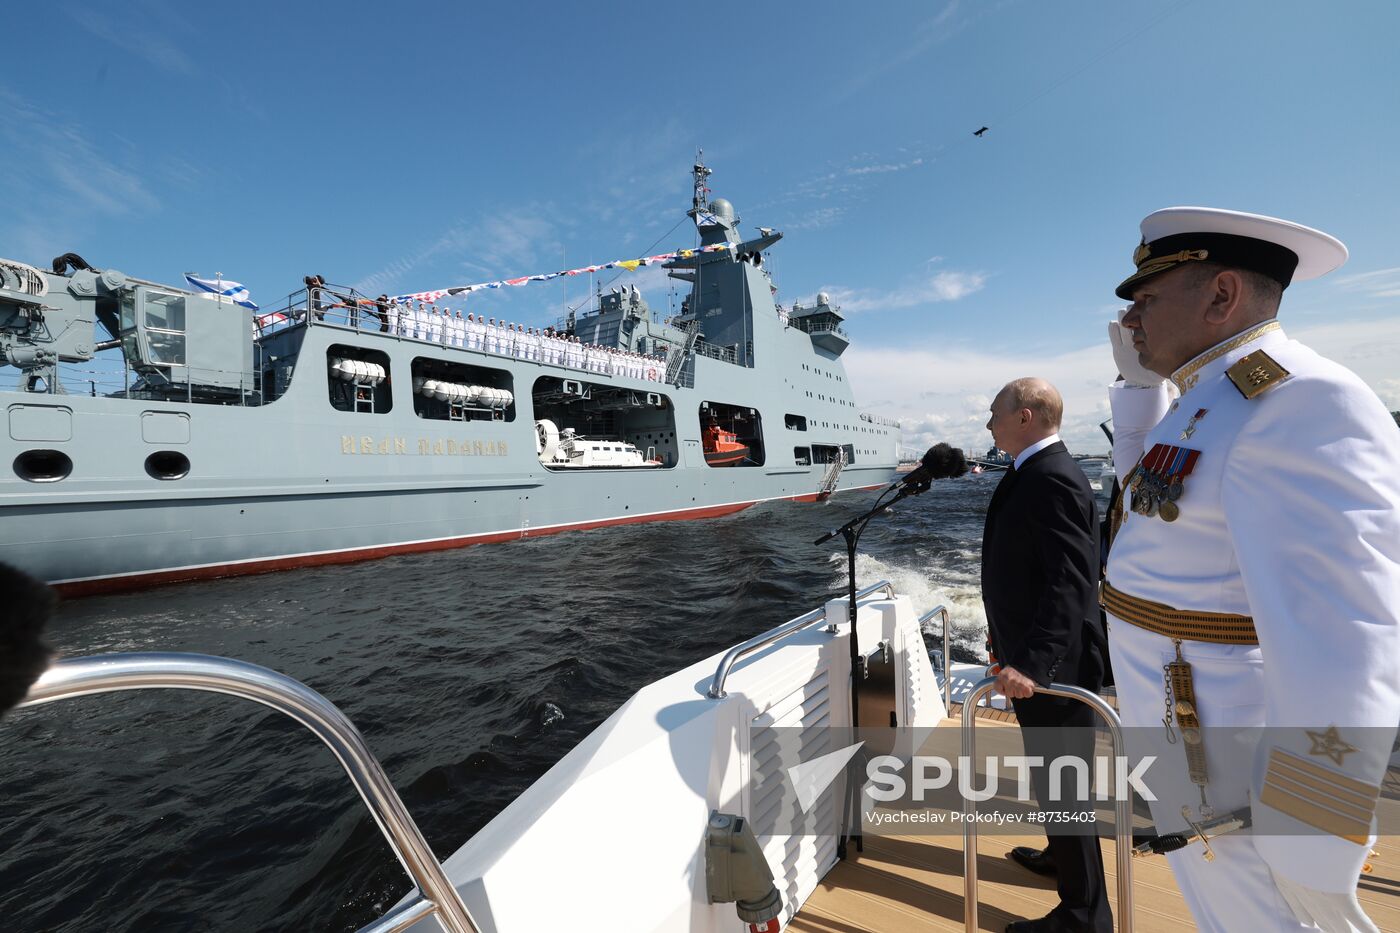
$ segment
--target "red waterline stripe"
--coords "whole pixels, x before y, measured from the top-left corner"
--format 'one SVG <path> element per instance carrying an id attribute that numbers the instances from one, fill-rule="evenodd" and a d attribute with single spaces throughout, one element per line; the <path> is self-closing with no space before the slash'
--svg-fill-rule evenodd
<path id="1" fill-rule="evenodd" d="M 135 574 L 53 584 L 53 588 L 63 597 L 74 598 L 144 589 L 162 585 L 225 577 L 261 574 L 305 567 L 361 562 L 401 554 L 421 553 L 604 527 L 658 521 L 692 520 L 717 517 L 739 512 L 761 501 L 778 501 L 815 502 L 820 494 L 813 494 L 704 507 L 644 515 L 619 517 L 532 529 L 528 528 L 421 542 L 375 546 L 341 551 L 252 560 L 225 564 Z M 882 488 L 886 484 L 874 484 L 837 491 L 850 492 Z"/>

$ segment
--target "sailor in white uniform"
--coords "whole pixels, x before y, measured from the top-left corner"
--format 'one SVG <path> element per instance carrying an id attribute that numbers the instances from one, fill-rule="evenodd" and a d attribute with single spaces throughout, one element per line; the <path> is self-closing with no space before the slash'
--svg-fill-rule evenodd
<path id="1" fill-rule="evenodd" d="M 1144 776 L 1158 833 L 1206 831 L 1206 837 L 1166 856 L 1198 925 L 1204 931 L 1308 929 L 1376 930 L 1356 900 L 1357 881 L 1374 839 L 1377 800 L 1400 716 L 1400 433 L 1380 400 L 1354 374 L 1286 336 L 1275 318 L 1282 290 L 1292 281 L 1320 276 L 1344 263 L 1347 249 L 1329 235 L 1274 218 L 1201 208 L 1170 208 L 1145 218 L 1133 274 L 1116 291 L 1132 304 L 1109 332 L 1122 380 L 1110 389 L 1115 429 L 1114 456 L 1129 504 L 1112 545 L 1103 592 L 1120 707 L 1132 754 L 1159 756 Z M 1246 815 L 1253 828 L 1233 831 L 1228 821 L 1212 832 L 1208 823 Z"/>

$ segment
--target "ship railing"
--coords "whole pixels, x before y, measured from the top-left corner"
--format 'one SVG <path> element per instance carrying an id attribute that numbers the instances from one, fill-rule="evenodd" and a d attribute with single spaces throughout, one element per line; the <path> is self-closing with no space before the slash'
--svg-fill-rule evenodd
<path id="1" fill-rule="evenodd" d="M 941 629 L 942 645 L 939 659 L 940 663 L 945 707 L 945 713 L 951 710 L 952 687 L 951 678 L 951 655 L 950 651 L 951 621 L 950 610 L 944 605 L 939 605 L 920 617 L 919 622 L 920 630 L 923 631 L 926 624 L 935 616 L 939 616 L 941 620 Z"/>
<path id="2" fill-rule="evenodd" d="M 738 364 L 737 352 L 734 347 L 727 347 L 704 343 L 698 343 L 694 349 L 697 354 L 705 357 L 732 364 Z"/>
<path id="3" fill-rule="evenodd" d="M 707 693 L 710 699 L 722 699 L 726 697 L 725 686 L 729 675 L 738 661 L 796 632 L 827 620 L 826 607 L 822 606 L 733 647 L 721 658 Z M 862 601 L 878 592 L 881 599 L 893 598 L 894 590 L 890 581 L 882 580 L 856 591 L 855 597 L 857 606 L 863 605 Z M 827 630 L 835 633 L 835 621 Z"/>
<path id="4" fill-rule="evenodd" d="M 380 330 L 382 321 L 377 301 L 359 293 L 353 287 L 328 284 L 322 287 L 304 288 L 291 293 L 281 302 L 272 306 L 264 306 L 253 314 L 260 335 L 265 335 L 303 323 L 323 323 L 376 331 Z"/>
<path id="5" fill-rule="evenodd" d="M 432 915 L 449 933 L 475 933 L 480 930 L 378 761 L 372 754 L 359 731 L 341 711 L 313 689 L 289 677 L 251 663 L 197 654 L 151 652 L 101 655 L 57 661 L 33 685 L 19 708 L 32 707 L 68 698 L 139 689 L 180 689 L 224 694 L 259 703 L 302 724 L 331 751 L 344 770 L 416 888 L 404 903 L 360 932 L 397 933 Z"/>
<path id="6" fill-rule="evenodd" d="M 242 371 L 176 365 L 175 369 L 182 380 L 171 384 L 172 390 L 165 392 L 148 391 L 151 399 L 188 402 L 218 400 L 221 404 L 256 406 L 262 403 L 260 375 L 258 369 Z M 56 382 L 45 387 L 43 394 L 58 396 L 125 397 L 134 392 L 140 378 L 138 373 L 125 359 L 97 357 L 82 363 L 58 363 Z M 0 378 L 0 391 L 22 391 L 26 373 L 21 370 L 0 369 L 0 374 L 13 376 L 9 379 Z M 212 398 L 206 387 L 217 386 L 223 391 L 221 397 Z"/>
<path id="7" fill-rule="evenodd" d="M 1131 933 L 1134 923 L 1132 881 L 1132 806 L 1130 794 L 1119 794 L 1115 800 L 1115 831 L 1118 931 Z M 963 821 L 965 929 L 970 933 L 979 930 L 977 827 L 977 806 L 973 794 L 963 794 Z M 1107 726 L 1114 762 L 1122 762 L 1126 753 L 1121 722 L 1115 710 L 1102 698 L 1091 691 L 1076 686 L 1053 683 L 1046 687 L 1035 686 L 1035 693 L 1071 699 L 1089 706 L 1097 712 Z M 996 678 L 987 677 L 977 683 L 965 698 L 961 710 L 961 757 L 975 768 L 975 729 L 978 704 L 996 687 Z"/>
<path id="8" fill-rule="evenodd" d="M 836 457 L 831 462 L 819 488 L 819 494 L 823 496 L 830 495 L 836 489 L 841 474 L 848 461 L 847 455 L 844 447 L 837 449 Z"/>
<path id="9" fill-rule="evenodd" d="M 685 345 L 679 348 L 672 347 L 666 371 L 665 381 L 678 387 L 688 384 L 693 387 L 693 370 L 687 373 L 687 364 L 697 346 L 701 336 L 699 324 L 695 321 L 676 321 L 674 325 L 687 335 Z"/>

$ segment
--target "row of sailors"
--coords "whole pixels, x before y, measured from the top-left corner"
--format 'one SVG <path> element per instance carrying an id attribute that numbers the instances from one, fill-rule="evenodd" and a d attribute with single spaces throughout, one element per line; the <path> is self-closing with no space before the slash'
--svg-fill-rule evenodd
<path id="1" fill-rule="evenodd" d="M 412 307 L 405 304 L 392 304 L 389 308 L 388 330 L 395 335 L 587 371 L 659 382 L 664 378 L 665 355 L 651 356 L 583 343 L 575 336 L 566 336 L 553 332 L 552 328 L 531 328 L 468 313 L 445 311 L 419 303 Z"/>

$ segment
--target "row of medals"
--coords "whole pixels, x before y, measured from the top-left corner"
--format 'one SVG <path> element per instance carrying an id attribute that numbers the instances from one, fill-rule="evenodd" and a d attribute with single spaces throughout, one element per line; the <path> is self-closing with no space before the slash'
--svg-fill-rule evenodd
<path id="1" fill-rule="evenodd" d="M 1168 479 L 1152 472 L 1139 465 L 1131 481 L 1132 499 L 1131 507 L 1133 511 L 1148 517 L 1156 516 L 1167 522 L 1174 522 L 1180 516 L 1180 508 L 1175 502 L 1182 494 L 1184 488 L 1179 476 Z"/>

